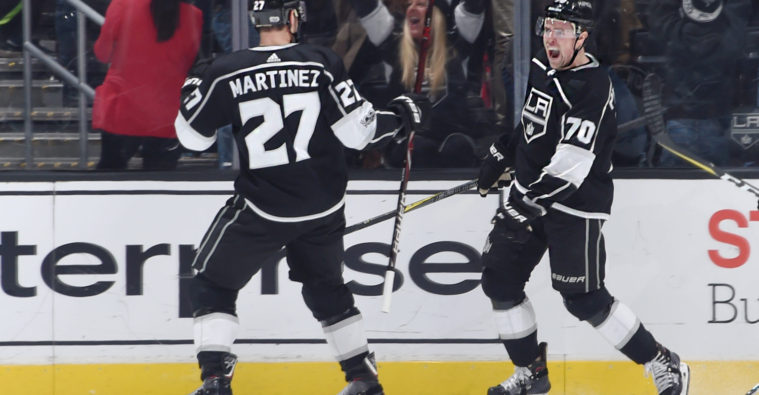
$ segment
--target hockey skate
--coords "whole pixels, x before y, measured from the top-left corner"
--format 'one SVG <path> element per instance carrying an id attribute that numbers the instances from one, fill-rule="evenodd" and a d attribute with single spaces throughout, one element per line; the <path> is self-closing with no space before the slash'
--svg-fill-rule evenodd
<path id="1" fill-rule="evenodd" d="M 212 374 L 205 376 L 202 386 L 189 395 L 232 395 L 231 382 L 237 361 L 237 356 L 228 352 L 223 359 L 223 374 L 219 375 Z"/>
<path id="2" fill-rule="evenodd" d="M 351 372 L 348 376 L 352 376 L 348 384 L 338 395 L 384 395 L 384 391 L 378 379 L 376 364 L 374 354 L 371 353 L 363 360 L 364 366 L 357 367 L 356 371 L 361 373 L 355 374 Z"/>
<path id="3" fill-rule="evenodd" d="M 530 395 L 547 394 L 551 387 L 548 377 L 548 371 L 546 365 L 546 349 L 547 345 L 544 341 L 539 344 L 539 355 L 538 359 L 526 367 L 516 367 L 513 375 L 500 384 L 492 387 L 488 389 L 488 395 Z"/>
<path id="4" fill-rule="evenodd" d="M 218 377 L 212 376 L 205 379 L 201 387 L 196 390 L 189 395 L 232 395 L 231 384 L 231 380 L 224 376 Z"/>
<path id="5" fill-rule="evenodd" d="M 370 381 L 366 381 L 358 379 L 355 379 L 349 383 L 338 395 L 385 395 L 382 387 L 377 380 Z"/>
<path id="6" fill-rule="evenodd" d="M 690 373 L 688 365 L 680 360 L 679 355 L 657 344 L 659 350 L 655 358 L 649 362 L 645 364 L 646 373 L 652 373 L 655 385 L 659 395 L 687 395 L 689 388 Z"/>

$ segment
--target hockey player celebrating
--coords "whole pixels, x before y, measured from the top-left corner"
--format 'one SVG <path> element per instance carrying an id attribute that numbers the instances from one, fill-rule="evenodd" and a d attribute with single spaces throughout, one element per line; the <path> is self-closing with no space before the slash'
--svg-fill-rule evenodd
<path id="1" fill-rule="evenodd" d="M 601 227 L 609 217 L 613 194 L 610 159 L 616 132 L 614 93 L 608 76 L 593 56 L 584 50 L 594 14 L 589 0 L 555 0 L 545 8 L 545 16 L 538 20 L 536 31 L 543 39 L 544 51 L 532 59 L 528 87 L 520 124 L 511 136 L 505 136 L 492 145 L 480 171 L 478 188 L 482 196 L 513 172 L 514 180 L 507 202 L 497 212 L 483 252 L 482 288 L 492 303 L 500 338 L 516 368 L 512 376 L 488 390 L 488 395 L 545 394 L 550 388 L 546 359 L 546 343 L 538 343 L 535 313 L 524 289 L 532 271 L 548 249 L 553 288 L 561 293 L 566 309 L 580 320 L 588 322 L 609 342 L 625 355 L 651 372 L 659 395 L 688 394 L 689 368 L 676 354 L 658 343 L 629 307 L 613 297 L 605 287 L 605 252 Z"/>
<path id="2" fill-rule="evenodd" d="M 230 383 L 236 360 L 231 348 L 238 328 L 235 303 L 239 291 L 264 264 L 284 247 L 292 281 L 301 282 L 303 299 L 315 318 L 321 323 L 326 338 L 349 383 L 340 395 L 371 395 L 384 394 L 378 378 L 374 356 L 369 350 L 360 313 L 342 277 L 344 212 L 347 171 L 343 147 L 359 149 L 394 138 L 403 138 L 411 128 L 419 129 L 426 118 L 429 103 L 421 96 L 416 100 L 401 95 L 390 103 L 391 112 L 377 111 L 358 94 L 339 57 L 327 48 L 296 43 L 300 25 L 305 17 L 305 3 L 301 1 L 275 0 L 250 0 L 249 8 L 252 21 L 259 30 L 261 46 L 219 57 L 203 71 L 189 77 L 183 88 L 183 100 L 176 122 L 178 138 L 186 148 L 203 151 L 213 144 L 217 127 L 232 123 L 240 155 L 241 171 L 235 182 L 235 193 L 219 212 L 202 240 L 193 265 L 196 270 L 190 292 L 194 315 L 194 337 L 203 383 L 194 395 L 232 395 Z"/>

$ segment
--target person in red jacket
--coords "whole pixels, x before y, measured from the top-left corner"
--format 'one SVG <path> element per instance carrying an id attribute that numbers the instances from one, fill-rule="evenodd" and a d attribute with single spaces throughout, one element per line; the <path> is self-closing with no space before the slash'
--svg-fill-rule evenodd
<path id="1" fill-rule="evenodd" d="M 176 167 L 180 152 L 173 123 L 180 104 L 180 90 L 186 75 L 195 60 L 199 48 L 202 28 L 202 12 L 185 0 L 113 0 L 108 7 L 100 35 L 94 45 L 95 56 L 102 62 L 110 64 L 104 83 L 97 88 L 93 108 L 93 128 L 101 131 L 101 155 L 97 169 L 125 169 L 130 158 L 142 147 L 143 169 L 172 169 Z"/>

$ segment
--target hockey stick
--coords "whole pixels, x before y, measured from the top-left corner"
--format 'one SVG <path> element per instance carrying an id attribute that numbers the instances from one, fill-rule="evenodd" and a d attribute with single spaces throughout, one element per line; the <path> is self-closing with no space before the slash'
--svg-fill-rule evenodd
<path id="1" fill-rule="evenodd" d="M 451 188 L 447 190 L 439 192 L 410 204 L 406 205 L 404 210 L 404 214 L 409 212 L 439 201 L 446 198 L 469 190 L 478 184 L 476 179 Z M 397 210 L 392 210 L 346 227 L 344 231 L 344 235 L 352 233 L 385 221 L 394 217 Z M 666 108 L 661 108 L 650 114 L 645 114 L 632 120 L 619 124 L 618 129 L 618 133 L 623 133 L 635 128 L 646 125 L 651 117 L 662 115 L 666 112 Z"/>
<path id="2" fill-rule="evenodd" d="M 747 395 L 751 395 L 756 394 L 759 390 L 759 383 L 758 383 L 745 394 Z"/>
<path id="3" fill-rule="evenodd" d="M 421 92 L 422 84 L 424 79 L 426 58 L 430 42 L 431 26 L 431 22 L 435 0 L 428 0 L 427 11 L 426 9 L 424 24 L 420 46 L 419 56 L 414 91 L 417 94 Z"/>
<path id="4" fill-rule="evenodd" d="M 449 189 L 444 191 L 438 192 L 432 195 L 405 206 L 404 214 L 441 200 L 468 190 L 476 186 L 477 180 L 475 179 Z M 393 218 L 396 214 L 396 210 L 392 210 L 346 227 L 344 231 L 345 235 L 355 232 Z M 623 133 L 635 128 L 646 125 L 651 117 L 657 116 L 665 113 L 667 109 L 660 109 L 651 114 L 646 114 L 618 125 L 618 132 Z"/>
<path id="5" fill-rule="evenodd" d="M 476 179 L 475 179 L 440 192 L 414 202 L 405 206 L 404 210 L 404 214 L 423 207 L 449 197 L 469 190 L 478 184 Z M 345 228 L 344 235 L 349 234 L 384 221 L 394 217 L 396 210 L 392 210 L 366 220 L 354 224 Z"/>
<path id="6" fill-rule="evenodd" d="M 408 182 L 410 174 L 413 146 L 413 142 L 415 135 L 415 130 L 410 130 L 408 136 L 406 154 L 399 192 L 397 207 L 395 217 L 395 221 L 389 256 L 389 261 L 386 270 L 383 287 L 383 298 L 382 311 L 389 314 L 393 290 L 395 273 L 395 268 L 397 257 L 399 250 L 399 244 L 401 225 L 405 208 L 405 200 Z M 424 25 L 418 62 L 414 93 L 420 93 L 424 76 L 427 51 L 429 46 L 432 14 L 433 14 L 434 0 L 428 0 L 427 9 L 425 15 Z"/>
<path id="7" fill-rule="evenodd" d="M 642 90 L 643 98 L 643 106 L 644 114 L 647 114 L 648 124 L 652 137 L 657 144 L 667 151 L 694 166 L 714 176 L 730 183 L 741 189 L 753 194 L 755 197 L 759 198 L 759 188 L 745 181 L 726 172 L 712 163 L 699 157 L 691 152 L 676 145 L 666 131 L 662 109 L 662 99 L 661 97 L 662 85 L 660 78 L 654 74 L 650 74 L 645 77 Z M 654 116 L 657 111 L 660 114 Z"/>
<path id="8" fill-rule="evenodd" d="M 660 108 L 649 114 L 644 114 L 641 116 L 623 123 L 619 124 L 617 129 L 618 133 L 623 133 L 642 126 L 646 126 L 648 123 L 650 118 L 666 114 L 667 108 Z"/>

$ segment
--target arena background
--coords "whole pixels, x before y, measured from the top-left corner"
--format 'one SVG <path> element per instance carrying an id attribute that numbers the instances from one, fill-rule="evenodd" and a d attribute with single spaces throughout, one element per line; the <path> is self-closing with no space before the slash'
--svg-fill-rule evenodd
<path id="1" fill-rule="evenodd" d="M 198 175 L 138 173 L 116 181 L 97 174 L 58 175 L 53 179 L 41 174 L 21 176 L 0 184 L 1 302 L 6 317 L 0 328 L 0 374 L 6 394 L 62 395 L 87 394 L 182 394 L 191 392 L 200 382 L 192 344 L 192 327 L 185 286 L 193 251 L 216 212 L 232 192 L 231 180 L 203 181 Z M 743 394 L 759 381 L 759 348 L 756 344 L 759 315 L 759 260 L 751 248 L 759 248 L 759 212 L 753 196 L 723 181 L 707 179 L 642 179 L 618 178 L 612 218 L 604 228 L 608 252 L 607 285 L 614 295 L 629 304 L 656 336 L 692 365 L 692 394 Z M 498 197 L 483 198 L 472 192 L 458 195 L 405 215 L 398 266 L 403 281 L 394 295 L 391 314 L 380 313 L 382 276 L 392 229 L 391 220 L 346 236 L 346 274 L 364 316 L 372 349 L 376 350 L 381 378 L 389 394 L 483 394 L 488 386 L 507 378 L 512 369 L 498 340 L 489 304 L 478 285 L 481 251 Z M 241 360 L 232 386 L 237 394 L 337 393 L 343 378 L 322 337 L 321 329 L 303 304 L 297 284 L 289 282 L 285 262 L 268 264 L 242 291 L 238 303 L 241 328 L 234 351 Z M 548 268 L 544 259 L 527 288 L 537 312 L 540 339 L 547 341 L 553 394 L 653 394 L 652 380 L 644 376 L 643 368 L 627 361 L 590 328 L 565 312 L 559 295 L 551 289 Z M 348 225 L 394 209 L 398 184 L 393 171 L 380 179 L 353 179 L 349 184 L 346 211 Z M 455 179 L 411 180 L 409 202 L 467 181 L 463 175 Z"/>

